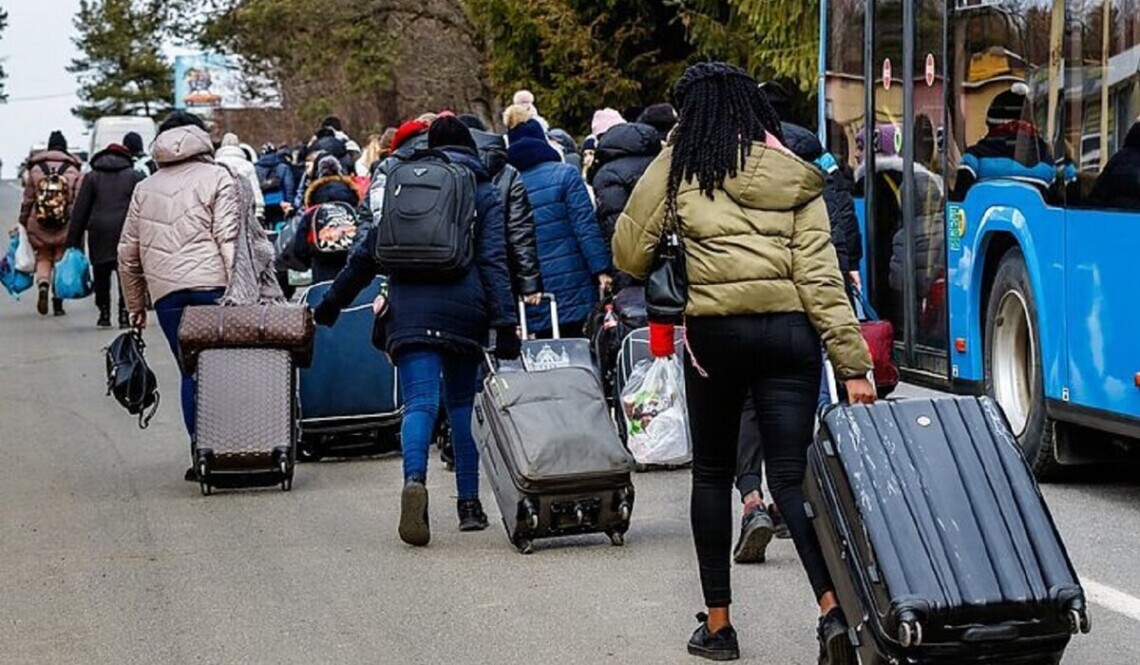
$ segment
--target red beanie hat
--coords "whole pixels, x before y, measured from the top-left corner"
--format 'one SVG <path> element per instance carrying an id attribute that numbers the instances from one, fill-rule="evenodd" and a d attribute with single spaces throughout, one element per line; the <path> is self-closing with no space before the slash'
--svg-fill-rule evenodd
<path id="1" fill-rule="evenodd" d="M 404 123 L 399 127 L 392 141 L 390 151 L 396 151 L 403 143 L 416 136 L 425 132 L 430 128 L 428 124 L 414 120 Z"/>

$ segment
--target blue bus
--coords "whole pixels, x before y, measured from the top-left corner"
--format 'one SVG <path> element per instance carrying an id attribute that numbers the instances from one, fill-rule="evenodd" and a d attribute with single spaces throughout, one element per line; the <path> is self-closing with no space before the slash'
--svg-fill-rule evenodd
<path id="1" fill-rule="evenodd" d="M 1130 457 L 1140 449 L 1140 51 L 1140 0 L 821 0 L 820 136 L 840 163 L 853 190 L 864 234 L 863 287 L 880 314 L 894 323 L 896 360 L 908 381 L 962 393 L 991 395 L 1001 404 L 1039 478 L 1057 477 L 1066 465 L 1096 463 Z"/>

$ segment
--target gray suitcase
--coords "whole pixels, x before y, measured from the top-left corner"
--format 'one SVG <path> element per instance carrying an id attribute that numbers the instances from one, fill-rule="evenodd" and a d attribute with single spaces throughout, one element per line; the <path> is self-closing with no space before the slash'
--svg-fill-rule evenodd
<path id="1" fill-rule="evenodd" d="M 619 439 L 611 421 L 599 378 L 587 368 L 574 367 L 536 372 L 492 372 L 485 378 L 484 388 L 476 400 L 472 424 L 484 468 L 497 501 L 510 540 L 524 555 L 532 552 L 534 539 L 604 532 L 615 546 L 623 545 L 634 502 L 634 490 L 631 480 L 633 461 Z"/>
<path id="2" fill-rule="evenodd" d="M 520 361 L 509 365 L 517 368 L 520 364 L 527 372 L 534 372 L 571 367 L 579 367 L 588 369 L 601 379 L 602 373 L 595 359 L 590 340 L 585 338 L 562 338 L 559 320 L 557 301 L 553 294 L 543 294 L 543 300 L 549 304 L 552 322 L 552 339 L 531 339 L 527 325 L 526 304 L 520 299 L 518 305 L 518 313 L 521 331 Z"/>
<path id="3" fill-rule="evenodd" d="M 298 434 L 294 367 L 289 351 L 280 349 L 230 348 L 202 350 L 197 363 L 196 432 L 193 447 L 195 466 L 202 493 L 208 496 L 214 487 L 280 484 L 283 491 L 291 490 L 295 460 L 295 444 Z"/>

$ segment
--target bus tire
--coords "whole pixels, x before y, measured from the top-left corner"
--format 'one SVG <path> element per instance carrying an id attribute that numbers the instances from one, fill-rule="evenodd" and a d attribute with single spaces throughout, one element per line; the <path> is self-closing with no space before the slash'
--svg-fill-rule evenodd
<path id="1" fill-rule="evenodd" d="M 1038 480 L 1057 480 L 1060 476 L 1060 466 L 1057 460 L 1055 442 L 1055 424 L 1046 414 L 1045 394 L 1035 298 L 1022 251 L 1015 247 L 1007 251 L 999 263 L 990 292 L 986 311 L 984 347 L 985 392 L 1002 407 L 1025 456 Z"/>

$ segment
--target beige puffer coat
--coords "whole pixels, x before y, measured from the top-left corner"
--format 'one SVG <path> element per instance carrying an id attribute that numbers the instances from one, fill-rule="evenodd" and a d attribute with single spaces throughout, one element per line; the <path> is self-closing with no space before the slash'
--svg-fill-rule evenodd
<path id="1" fill-rule="evenodd" d="M 861 377 L 872 369 L 871 357 L 847 297 L 831 238 L 827 210 L 821 195 L 824 182 L 821 172 L 781 149 L 754 142 L 751 153 L 735 177 L 729 178 L 711 199 L 700 192 L 696 180 L 680 184 L 676 204 L 682 223 L 689 282 L 688 317 L 708 317 L 760 313 L 805 312 L 821 336 L 840 380 Z M 615 266 L 638 279 L 647 276 L 666 223 L 665 201 L 672 148 L 667 146 L 639 180 L 620 219 L 612 242 Z"/>
<path id="2" fill-rule="evenodd" d="M 148 296 L 153 303 L 175 291 L 226 288 L 233 266 L 240 214 L 240 207 L 236 180 L 226 168 L 214 162 L 210 136 L 198 127 L 188 126 L 165 131 L 155 139 L 153 156 L 161 169 L 136 187 L 118 248 L 119 266 L 128 310 L 135 314 L 146 310 Z"/>

